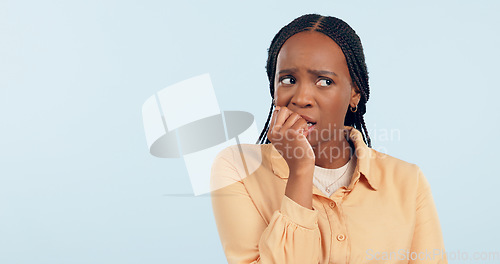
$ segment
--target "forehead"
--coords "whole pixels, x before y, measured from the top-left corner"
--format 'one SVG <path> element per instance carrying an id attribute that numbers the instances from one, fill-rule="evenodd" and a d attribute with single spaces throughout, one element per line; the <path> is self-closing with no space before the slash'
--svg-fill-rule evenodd
<path id="1" fill-rule="evenodd" d="M 327 69 L 340 71 L 342 68 L 346 68 L 340 73 L 344 73 L 348 72 L 345 57 L 340 47 L 329 37 L 317 31 L 305 31 L 296 34 L 291 37 L 285 42 L 280 51 L 277 58 L 277 70 L 285 68 L 308 68 L 321 70 L 325 70 Z"/>

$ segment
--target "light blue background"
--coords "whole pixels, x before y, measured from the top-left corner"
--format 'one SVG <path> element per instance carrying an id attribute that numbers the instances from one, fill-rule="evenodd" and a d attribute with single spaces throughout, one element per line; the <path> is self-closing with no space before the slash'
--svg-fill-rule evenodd
<path id="1" fill-rule="evenodd" d="M 420 166 L 431 184 L 441 223 L 447 250 L 472 253 L 478 251 L 500 251 L 498 202 L 500 201 L 498 163 L 499 112 L 500 6 L 498 1 L 420 1 L 416 4 L 397 1 L 255 1 L 251 2 L 229 1 L 215 3 L 211 1 L 1 1 L 0 5 L 0 147 L 0 263 L 224 263 L 225 259 L 219 240 L 208 196 L 170 195 L 192 193 L 188 175 L 182 159 L 160 159 L 149 155 L 142 124 L 141 107 L 147 98 L 166 86 L 206 72 L 210 73 L 221 110 L 244 110 L 255 115 L 259 129 L 263 127 L 271 101 L 265 71 L 266 52 L 272 38 L 281 27 L 300 15 L 313 12 L 341 17 L 357 31 L 363 42 L 371 80 L 371 93 L 366 120 L 370 130 L 396 129 L 401 137 L 388 140 L 374 137 L 374 148 Z M 467 263 L 456 260 L 449 263 Z"/>

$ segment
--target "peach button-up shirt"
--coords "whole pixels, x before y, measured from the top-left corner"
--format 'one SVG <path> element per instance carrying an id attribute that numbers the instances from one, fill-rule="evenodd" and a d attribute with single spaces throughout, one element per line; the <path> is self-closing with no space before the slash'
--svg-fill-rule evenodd
<path id="1" fill-rule="evenodd" d="M 211 195 L 213 210 L 223 249 L 229 264 L 258 263 L 264 264 L 357 263 L 447 263 L 440 224 L 428 181 L 418 166 L 379 152 L 366 146 L 359 131 L 347 125 L 349 139 L 354 143 L 357 162 L 350 184 L 339 189 L 328 197 L 313 185 L 313 210 L 298 204 L 284 194 L 289 172 L 287 163 L 272 144 L 243 144 L 230 146 L 219 152 L 212 166 L 211 177 Z"/>

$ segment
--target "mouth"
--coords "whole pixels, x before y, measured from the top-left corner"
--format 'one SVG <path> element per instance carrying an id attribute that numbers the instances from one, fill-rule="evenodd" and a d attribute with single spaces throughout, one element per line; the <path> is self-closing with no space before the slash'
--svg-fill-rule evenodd
<path id="1" fill-rule="evenodd" d="M 306 134 L 310 134 L 310 133 L 315 127 L 316 123 L 314 119 L 308 116 L 303 114 L 298 114 L 307 122 L 307 126 L 308 128 L 306 132 L 308 133 Z"/>
<path id="2" fill-rule="evenodd" d="M 308 129 L 307 130 L 307 135 L 310 135 L 311 131 L 315 129 L 315 127 L 316 123 L 312 122 L 307 122 Z"/>
<path id="3" fill-rule="evenodd" d="M 308 123 L 316 124 L 315 120 L 312 118 L 306 115 L 300 114 L 299 115 L 304 119 L 306 119 L 304 120 Z"/>

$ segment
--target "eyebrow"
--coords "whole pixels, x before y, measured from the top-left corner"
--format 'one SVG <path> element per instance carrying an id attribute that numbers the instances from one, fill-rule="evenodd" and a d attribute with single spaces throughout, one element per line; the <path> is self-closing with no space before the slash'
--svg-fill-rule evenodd
<path id="1" fill-rule="evenodd" d="M 307 72 L 312 74 L 319 75 L 329 75 L 338 76 L 335 72 L 323 70 L 316 70 L 308 69 Z M 296 68 L 292 68 L 290 69 L 286 69 L 279 71 L 278 75 L 279 74 L 287 74 L 292 73 L 297 71 L 297 69 Z"/>

